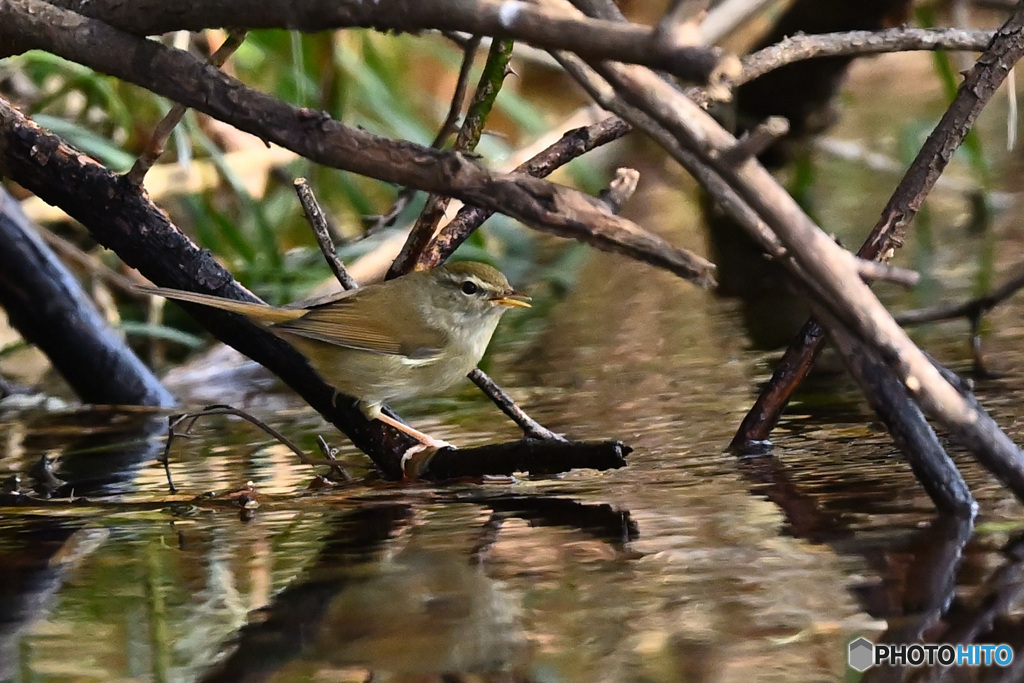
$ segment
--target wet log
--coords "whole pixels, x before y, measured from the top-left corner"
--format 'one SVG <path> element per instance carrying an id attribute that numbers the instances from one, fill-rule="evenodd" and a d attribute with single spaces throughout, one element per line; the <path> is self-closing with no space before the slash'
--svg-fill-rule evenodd
<path id="1" fill-rule="evenodd" d="M 11 323 L 24 339 L 40 348 L 79 398 L 86 403 L 169 407 L 175 403 L 174 398 L 106 320 L 75 278 L 45 244 L 14 198 L 0 187 L 0 305 L 4 308 Z"/>

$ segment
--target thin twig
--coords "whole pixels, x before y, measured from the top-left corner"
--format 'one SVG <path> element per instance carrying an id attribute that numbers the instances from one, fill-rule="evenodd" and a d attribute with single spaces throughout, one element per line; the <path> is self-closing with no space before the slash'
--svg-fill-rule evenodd
<path id="1" fill-rule="evenodd" d="M 1013 295 L 1024 287 L 1024 267 L 1017 272 L 995 290 L 989 294 L 956 304 L 950 304 L 904 312 L 895 315 L 896 322 L 908 326 L 960 318 L 974 318 L 982 316 Z"/>
<path id="2" fill-rule="evenodd" d="M 171 493 L 177 493 L 178 489 L 173 482 L 171 471 L 169 465 L 170 448 L 175 434 L 174 429 L 177 424 L 176 419 L 180 416 L 172 415 L 168 417 L 168 437 L 166 441 L 161 461 L 163 465 L 167 482 Z"/>
<path id="3" fill-rule="evenodd" d="M 165 468 L 173 439 L 184 434 L 175 431 L 176 427 L 185 422 L 190 422 L 184 433 L 189 433 L 197 420 L 202 417 L 213 415 L 231 415 L 242 418 L 262 430 L 296 454 L 302 463 L 314 466 L 327 466 L 347 477 L 340 463 L 327 459 L 321 460 L 309 457 L 305 452 L 283 434 L 269 425 L 250 414 L 244 411 L 227 405 L 217 404 L 204 407 L 201 411 L 169 416 L 169 428 L 164 457 Z M 168 470 L 168 479 L 170 484 L 170 475 Z"/>
<path id="4" fill-rule="evenodd" d="M 990 378 L 998 375 L 987 369 L 983 349 L 981 335 L 981 323 L 984 316 L 999 304 L 1008 299 L 1024 286 L 1024 269 L 1021 269 L 994 291 L 987 295 L 964 302 L 905 312 L 894 316 L 899 324 L 909 326 L 964 317 L 969 321 L 974 376 Z"/>
<path id="5" fill-rule="evenodd" d="M 140 185 L 148 172 L 159 157 L 163 154 L 168 139 L 188 108 L 180 104 L 174 104 L 171 109 L 156 127 L 145 149 L 125 176 L 128 181 L 135 185 Z M 225 41 L 208 59 L 209 64 L 219 68 L 235 52 L 245 39 L 247 32 L 243 30 L 229 32 Z"/>
<path id="6" fill-rule="evenodd" d="M 819 34 L 802 34 L 788 37 L 743 58 L 740 73 L 728 83 L 733 89 L 793 63 L 824 57 L 849 57 L 908 51 L 932 51 L 945 50 L 982 51 L 990 43 L 995 32 L 988 30 L 952 28 L 940 29 L 909 28 L 904 27 L 874 31 L 854 31 Z M 717 93 L 695 86 L 686 90 L 687 95 L 697 103 L 705 106 L 718 97 Z"/>
<path id="7" fill-rule="evenodd" d="M 464 47 L 464 56 L 447 116 L 434 139 L 431 146 L 437 148 L 441 148 L 452 134 L 456 132 L 458 119 L 461 113 L 469 85 L 469 81 L 475 56 L 481 42 L 481 36 L 472 36 Z"/>
<path id="8" fill-rule="evenodd" d="M 859 273 L 862 279 L 869 282 L 885 281 L 909 288 L 915 287 L 919 284 L 921 277 L 919 272 L 910 269 L 858 258 L 856 264 Z"/>
<path id="9" fill-rule="evenodd" d="M 344 289 L 353 289 L 359 286 L 348 272 L 338 255 L 329 231 L 326 215 L 316 199 L 306 179 L 297 177 L 293 182 L 297 195 L 316 238 L 319 247 L 333 273 Z"/>
<path id="10" fill-rule="evenodd" d="M 527 437 L 537 439 L 547 439 L 567 443 L 569 442 L 564 437 L 542 426 L 521 409 L 507 393 L 479 368 L 476 368 L 469 373 L 468 378 L 488 396 L 503 413 L 519 426 Z"/>

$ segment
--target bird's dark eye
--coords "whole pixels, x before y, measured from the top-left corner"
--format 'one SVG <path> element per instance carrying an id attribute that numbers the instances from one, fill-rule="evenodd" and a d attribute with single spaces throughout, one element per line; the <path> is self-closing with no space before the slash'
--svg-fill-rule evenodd
<path id="1" fill-rule="evenodd" d="M 477 293 L 479 289 L 477 284 L 469 280 L 467 280 L 462 283 L 461 288 L 462 292 L 468 295 L 472 295 Z"/>

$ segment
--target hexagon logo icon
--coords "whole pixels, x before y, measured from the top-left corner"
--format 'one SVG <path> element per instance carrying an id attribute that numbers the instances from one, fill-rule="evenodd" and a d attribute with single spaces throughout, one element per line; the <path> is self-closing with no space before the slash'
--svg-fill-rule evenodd
<path id="1" fill-rule="evenodd" d="M 865 638 L 861 637 L 849 643 L 848 654 L 848 661 L 850 666 L 859 672 L 863 672 L 873 665 L 874 655 L 874 645 Z"/>

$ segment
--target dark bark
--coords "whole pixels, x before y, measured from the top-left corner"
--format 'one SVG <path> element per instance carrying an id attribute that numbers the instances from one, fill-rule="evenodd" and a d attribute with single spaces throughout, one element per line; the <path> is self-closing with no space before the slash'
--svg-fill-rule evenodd
<path id="1" fill-rule="evenodd" d="M 842 356 L 848 370 L 861 387 L 869 403 L 882 420 L 917 477 L 939 510 L 964 518 L 971 518 L 977 513 L 977 504 L 958 469 L 941 444 L 919 408 L 909 397 L 905 388 L 897 379 L 888 366 L 869 348 L 861 343 L 832 320 L 830 337 Z"/>
<path id="2" fill-rule="evenodd" d="M 516 472 L 526 472 L 536 475 L 551 474 L 579 467 L 589 467 L 603 470 L 624 467 L 627 463 L 625 457 L 633 449 L 619 442 L 569 443 L 559 441 L 524 438 L 516 442 L 474 448 L 476 468 L 457 450 L 440 450 L 430 462 L 424 477 L 438 480 L 489 475 L 510 475 Z"/>
<path id="3" fill-rule="evenodd" d="M 280 28 L 317 31 L 339 28 L 362 27 L 415 33 L 430 29 L 515 39 L 538 47 L 567 49 L 589 57 L 643 64 L 672 73 L 683 80 L 701 84 L 718 81 L 738 71 L 738 62 L 718 48 L 682 45 L 659 40 L 650 26 L 590 19 L 575 19 L 530 3 L 463 0 L 393 0 L 386 2 L 323 0 L 218 0 L 211 2 L 173 3 L 149 0 L 127 3 L 116 0 L 58 0 L 51 3 L 138 35 L 150 35 L 179 30 L 195 31 L 226 26 L 237 29 Z"/>
<path id="4" fill-rule="evenodd" d="M 164 407 L 174 405 L 174 398 L 110 326 L 74 277 L 47 247 L 20 208 L 19 203 L 0 186 L 0 304 L 5 310 L 12 325 L 26 340 L 40 348 L 76 394 L 83 402 L 98 404 L 148 405 Z"/>

